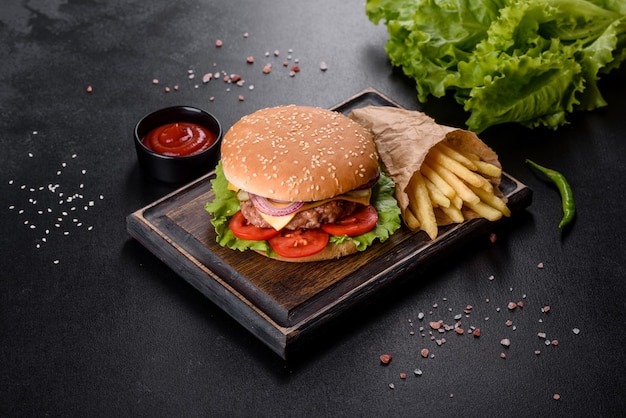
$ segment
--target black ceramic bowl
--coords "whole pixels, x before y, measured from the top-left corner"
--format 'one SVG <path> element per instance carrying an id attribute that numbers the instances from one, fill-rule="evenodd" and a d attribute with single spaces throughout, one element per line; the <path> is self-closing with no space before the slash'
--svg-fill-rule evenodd
<path id="1" fill-rule="evenodd" d="M 145 173 L 154 178 L 167 183 L 181 183 L 190 181 L 212 170 L 215 166 L 219 159 L 222 130 L 220 123 L 214 116 L 200 109 L 188 106 L 176 106 L 158 110 L 143 117 L 137 124 L 134 130 L 134 142 L 140 167 Z M 142 139 L 152 130 L 162 126 L 178 122 L 187 122 L 200 125 L 215 135 L 216 140 L 209 148 L 199 153 L 187 156 L 169 156 L 160 154 L 149 149 L 142 143 Z"/>

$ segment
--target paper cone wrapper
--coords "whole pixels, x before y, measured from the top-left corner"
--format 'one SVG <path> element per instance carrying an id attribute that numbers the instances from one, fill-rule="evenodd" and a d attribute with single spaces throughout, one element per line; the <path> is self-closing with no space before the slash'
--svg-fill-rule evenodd
<path id="1" fill-rule="evenodd" d="M 407 110 L 402 108 L 387 106 L 368 106 L 351 111 L 349 117 L 367 129 L 371 131 L 374 136 L 377 150 L 386 174 L 393 179 L 396 184 L 395 195 L 403 214 L 409 204 L 409 199 L 406 190 L 413 174 L 418 171 L 431 148 L 441 141 L 448 141 L 458 149 L 477 155 L 485 162 L 501 167 L 496 153 L 476 136 L 473 132 L 438 124 L 433 119 L 422 112 Z M 499 178 L 490 179 L 498 192 Z M 445 224 L 446 220 L 442 218 L 440 224 Z"/>

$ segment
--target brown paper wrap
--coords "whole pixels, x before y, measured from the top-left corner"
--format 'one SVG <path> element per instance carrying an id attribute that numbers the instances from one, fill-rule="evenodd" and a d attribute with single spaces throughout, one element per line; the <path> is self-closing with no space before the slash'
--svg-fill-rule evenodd
<path id="1" fill-rule="evenodd" d="M 395 195 L 403 214 L 409 205 L 409 199 L 406 190 L 410 180 L 414 173 L 419 170 L 426 156 L 431 148 L 441 141 L 448 141 L 459 149 L 478 155 L 485 162 L 501 167 L 496 153 L 484 143 L 473 133 L 469 131 L 438 124 L 431 118 L 422 112 L 407 110 L 402 108 L 385 106 L 368 106 L 351 111 L 349 117 L 368 129 L 373 133 L 377 149 L 386 174 L 393 179 L 396 184 Z M 438 217 L 438 225 L 444 225 L 451 222 L 445 217 Z M 463 209 L 468 219 L 478 216 L 471 211 Z M 500 178 L 490 178 L 490 182 L 495 186 L 499 186 Z M 500 196 L 499 189 L 495 187 Z"/>

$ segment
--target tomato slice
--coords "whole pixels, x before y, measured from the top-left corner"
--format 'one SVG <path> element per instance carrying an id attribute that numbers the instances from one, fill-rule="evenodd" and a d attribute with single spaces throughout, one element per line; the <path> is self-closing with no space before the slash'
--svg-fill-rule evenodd
<path id="1" fill-rule="evenodd" d="M 340 219 L 334 223 L 322 225 L 322 229 L 330 234 L 338 236 L 346 235 L 351 236 L 356 236 L 368 232 L 374 228 L 378 219 L 378 215 L 375 208 L 371 205 L 367 205 L 362 207 L 350 215 Z"/>
<path id="2" fill-rule="evenodd" d="M 279 234 L 279 231 L 272 228 L 260 228 L 248 223 L 246 219 L 239 210 L 229 221 L 229 227 L 237 238 L 248 240 L 266 240 Z"/>
<path id="3" fill-rule="evenodd" d="M 304 229 L 291 230 L 283 229 L 279 234 L 267 240 L 273 250 L 280 256 L 288 258 L 294 258 L 310 256 L 322 251 L 326 246 L 329 240 L 329 234 L 321 229 L 312 229 L 302 230 Z"/>

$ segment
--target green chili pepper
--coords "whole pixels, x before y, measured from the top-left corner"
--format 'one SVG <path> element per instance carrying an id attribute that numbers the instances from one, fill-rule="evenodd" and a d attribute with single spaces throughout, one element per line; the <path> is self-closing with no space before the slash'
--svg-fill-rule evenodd
<path id="1" fill-rule="evenodd" d="M 561 195 L 562 203 L 563 216 L 558 226 L 561 228 L 569 224 L 573 219 L 575 215 L 575 204 L 573 194 L 571 188 L 564 175 L 555 170 L 544 167 L 526 158 L 526 162 L 538 170 L 555 183 Z"/>

